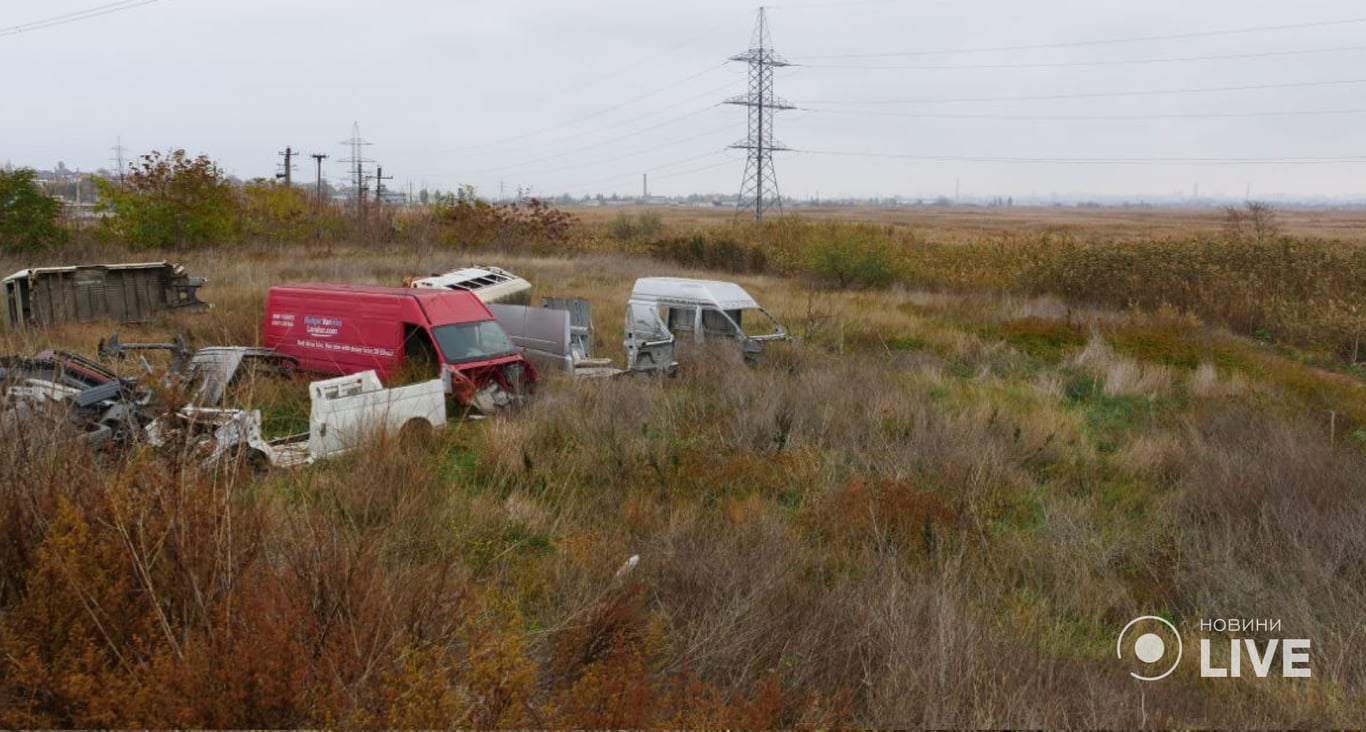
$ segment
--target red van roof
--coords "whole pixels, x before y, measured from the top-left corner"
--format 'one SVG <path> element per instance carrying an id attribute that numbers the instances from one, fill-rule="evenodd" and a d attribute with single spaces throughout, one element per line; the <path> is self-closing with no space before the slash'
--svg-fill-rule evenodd
<path id="1" fill-rule="evenodd" d="M 486 306 L 473 292 L 351 284 L 319 283 L 279 285 L 270 289 L 307 290 L 336 293 L 344 292 L 362 295 L 412 299 L 419 303 L 432 325 L 493 320 L 493 316 Z"/>

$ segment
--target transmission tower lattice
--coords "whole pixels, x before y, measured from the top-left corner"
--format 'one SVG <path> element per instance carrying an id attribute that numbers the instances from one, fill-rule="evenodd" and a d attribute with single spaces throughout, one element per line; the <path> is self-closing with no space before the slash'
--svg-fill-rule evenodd
<path id="1" fill-rule="evenodd" d="M 348 166 L 352 176 L 353 198 L 359 216 L 364 216 L 364 205 L 368 182 L 370 178 L 365 169 L 365 165 L 374 161 L 363 156 L 363 149 L 371 144 L 360 137 L 358 122 L 354 122 L 351 138 L 340 143 L 349 147 L 351 157 L 338 161 Z"/>
<path id="2" fill-rule="evenodd" d="M 745 140 L 729 147 L 747 150 L 746 166 L 737 205 L 737 212 L 753 209 L 755 221 L 761 221 L 765 211 L 775 208 L 782 213 L 782 204 L 772 158 L 772 152 L 790 149 L 773 139 L 773 118 L 776 112 L 795 108 L 774 94 L 774 69 L 793 65 L 780 57 L 773 49 L 767 26 L 765 9 L 760 7 L 750 49 L 745 53 L 730 57 L 731 61 L 743 62 L 749 65 L 748 94 L 728 99 L 725 103 L 748 107 L 748 134 Z"/>

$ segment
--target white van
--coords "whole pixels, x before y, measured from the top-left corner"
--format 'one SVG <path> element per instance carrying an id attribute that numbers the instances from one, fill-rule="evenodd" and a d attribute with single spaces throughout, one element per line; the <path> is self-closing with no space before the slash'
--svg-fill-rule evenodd
<path id="1" fill-rule="evenodd" d="M 628 304 L 627 322 L 632 322 L 636 308 L 657 313 L 672 334 L 679 340 L 704 341 L 717 338 L 733 340 L 741 344 L 747 358 L 752 358 L 761 352 L 763 342 L 791 339 L 783 325 L 741 287 L 732 282 L 666 277 L 639 278 L 635 283 Z M 628 361 L 631 348 L 631 331 L 628 327 L 627 334 Z"/>

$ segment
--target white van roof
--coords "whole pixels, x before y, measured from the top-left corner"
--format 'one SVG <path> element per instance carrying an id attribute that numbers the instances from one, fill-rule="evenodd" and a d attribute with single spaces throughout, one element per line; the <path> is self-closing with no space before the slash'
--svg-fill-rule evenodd
<path id="1" fill-rule="evenodd" d="M 530 291 L 531 286 L 528 281 L 501 268 L 490 266 L 477 265 L 451 271 L 444 274 L 435 274 L 429 277 L 410 280 L 406 285 L 415 288 L 442 289 L 472 291 L 485 303 L 499 302 Z"/>
<path id="2" fill-rule="evenodd" d="M 723 310 L 758 308 L 758 303 L 741 287 L 734 283 L 722 281 L 667 277 L 650 277 L 637 279 L 633 288 L 631 298 L 653 301 L 666 301 L 699 302 L 714 305 Z"/>

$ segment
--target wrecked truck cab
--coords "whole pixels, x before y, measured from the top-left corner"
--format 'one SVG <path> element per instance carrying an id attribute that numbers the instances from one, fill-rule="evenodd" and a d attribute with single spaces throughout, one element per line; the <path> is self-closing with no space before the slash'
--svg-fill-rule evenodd
<path id="1" fill-rule="evenodd" d="M 652 309 L 663 321 L 669 332 L 679 339 L 700 342 L 711 340 L 733 340 L 740 344 L 747 359 L 752 360 L 761 353 L 765 342 L 790 340 L 790 336 L 782 324 L 741 287 L 733 282 L 667 277 L 638 278 L 633 288 L 628 304 L 628 355 L 630 351 L 629 326 L 632 308 Z"/>

